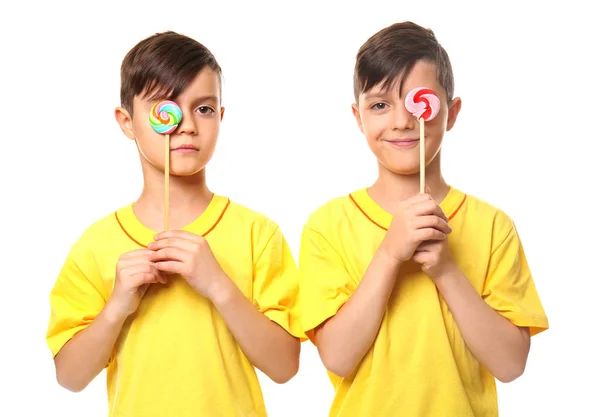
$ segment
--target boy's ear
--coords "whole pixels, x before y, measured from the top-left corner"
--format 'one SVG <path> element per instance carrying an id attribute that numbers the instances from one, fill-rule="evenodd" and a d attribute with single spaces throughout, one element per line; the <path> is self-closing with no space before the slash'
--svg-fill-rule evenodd
<path id="1" fill-rule="evenodd" d="M 135 140 L 135 136 L 132 124 L 132 118 L 127 110 L 121 107 L 117 107 L 115 110 L 115 118 L 121 129 L 124 134 L 130 139 Z"/>
<path id="2" fill-rule="evenodd" d="M 356 103 L 353 103 L 352 106 L 352 111 L 355 118 L 357 122 L 359 128 L 362 134 L 363 133 L 364 135 L 363 128 L 361 117 L 359 112 L 358 107 Z"/>
<path id="3" fill-rule="evenodd" d="M 224 116 L 225 108 L 226 107 L 221 106 L 220 115 L 220 120 L 222 121 Z"/>
<path id="4" fill-rule="evenodd" d="M 460 97 L 457 97 L 453 99 L 448 107 L 448 111 L 447 124 L 446 131 L 450 131 L 453 127 L 456 121 L 458 115 L 461 109 L 462 101 Z"/>

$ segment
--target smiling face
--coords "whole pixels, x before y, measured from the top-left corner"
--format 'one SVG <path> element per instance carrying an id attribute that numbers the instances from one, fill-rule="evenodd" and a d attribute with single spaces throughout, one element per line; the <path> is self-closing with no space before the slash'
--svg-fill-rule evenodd
<path id="1" fill-rule="evenodd" d="M 387 170 L 396 174 L 409 175 L 418 173 L 420 160 L 419 155 L 420 139 L 419 121 L 406 109 L 405 98 L 408 92 L 418 87 L 425 87 L 433 90 L 440 100 L 440 111 L 434 119 L 425 123 L 425 160 L 427 165 L 438 155 L 444 134 L 453 127 L 460 108 L 460 98 L 456 98 L 448 103 L 445 91 L 438 81 L 436 65 L 420 59 L 401 80 L 400 76 L 386 87 L 383 81 L 359 95 L 358 102 L 352 105 L 354 115 L 361 131 L 365 136 L 369 147 L 375 155 L 380 165 Z M 399 92 L 400 84 L 403 88 Z"/>

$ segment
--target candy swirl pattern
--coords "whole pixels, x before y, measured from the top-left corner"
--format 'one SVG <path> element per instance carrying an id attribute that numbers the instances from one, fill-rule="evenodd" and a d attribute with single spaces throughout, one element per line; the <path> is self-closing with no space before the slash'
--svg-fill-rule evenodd
<path id="1" fill-rule="evenodd" d="M 182 111 L 176 103 L 172 101 L 165 100 L 156 103 L 152 108 L 150 112 L 149 119 L 151 125 L 156 132 L 162 134 L 169 134 L 175 131 L 182 118 Z"/>
<path id="2" fill-rule="evenodd" d="M 437 115 L 440 109 L 440 101 L 434 91 L 423 87 L 419 87 L 410 91 L 407 95 L 405 101 L 405 105 L 408 111 L 414 115 L 418 119 L 422 117 L 425 121 L 430 121 Z"/>

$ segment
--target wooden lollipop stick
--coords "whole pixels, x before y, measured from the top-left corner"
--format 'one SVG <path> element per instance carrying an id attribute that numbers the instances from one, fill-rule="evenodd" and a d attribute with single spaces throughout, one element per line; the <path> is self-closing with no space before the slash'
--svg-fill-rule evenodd
<path id="1" fill-rule="evenodd" d="M 421 116 L 419 119 L 420 127 L 420 193 L 423 194 L 425 193 L 425 147 L 424 124 L 424 120 Z"/>
<path id="2" fill-rule="evenodd" d="M 150 111 L 149 120 L 151 126 L 157 133 L 165 135 L 164 176 L 164 229 L 169 231 L 169 188 L 170 166 L 170 134 L 175 132 L 182 118 L 182 112 L 178 105 L 174 102 L 169 100 L 163 100 L 154 104 Z"/>
<path id="3" fill-rule="evenodd" d="M 165 191 L 164 200 L 164 229 L 169 231 L 169 186 L 170 164 L 170 135 L 166 135 L 165 144 L 165 158 L 164 181 L 164 187 Z"/>
<path id="4" fill-rule="evenodd" d="M 422 87 L 416 87 L 407 93 L 405 100 L 405 107 L 413 115 L 418 118 L 420 127 L 420 193 L 425 194 L 425 171 L 426 167 L 425 160 L 425 147 L 424 122 L 432 120 L 438 113 L 440 109 L 440 103 L 439 99 L 434 91 L 428 88 Z"/>

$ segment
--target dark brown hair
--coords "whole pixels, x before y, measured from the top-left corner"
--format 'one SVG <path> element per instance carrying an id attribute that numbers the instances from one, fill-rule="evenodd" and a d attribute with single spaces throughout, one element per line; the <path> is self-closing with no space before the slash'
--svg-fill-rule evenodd
<path id="1" fill-rule="evenodd" d="M 382 88 L 387 89 L 391 88 L 399 78 L 401 92 L 404 76 L 410 72 L 417 61 L 423 60 L 433 63 L 437 68 L 437 80 L 446 92 L 448 103 L 452 100 L 454 92 L 454 82 L 451 64 L 447 53 L 437 40 L 432 30 L 420 26 L 412 22 L 404 22 L 394 24 L 381 30 L 369 38 L 361 47 L 357 54 L 354 75 L 354 92 L 356 104 L 361 93 L 367 92 L 383 81 Z"/>
<path id="2" fill-rule="evenodd" d="M 133 117 L 133 100 L 136 95 L 153 100 L 165 99 L 174 100 L 193 80 L 201 70 L 207 67 L 216 72 L 220 80 L 222 75 L 221 69 L 212 53 L 202 44 L 190 38 L 171 31 L 151 35 L 140 42 L 128 52 L 122 63 L 121 70 L 121 89 L 120 94 L 121 104 Z"/>

